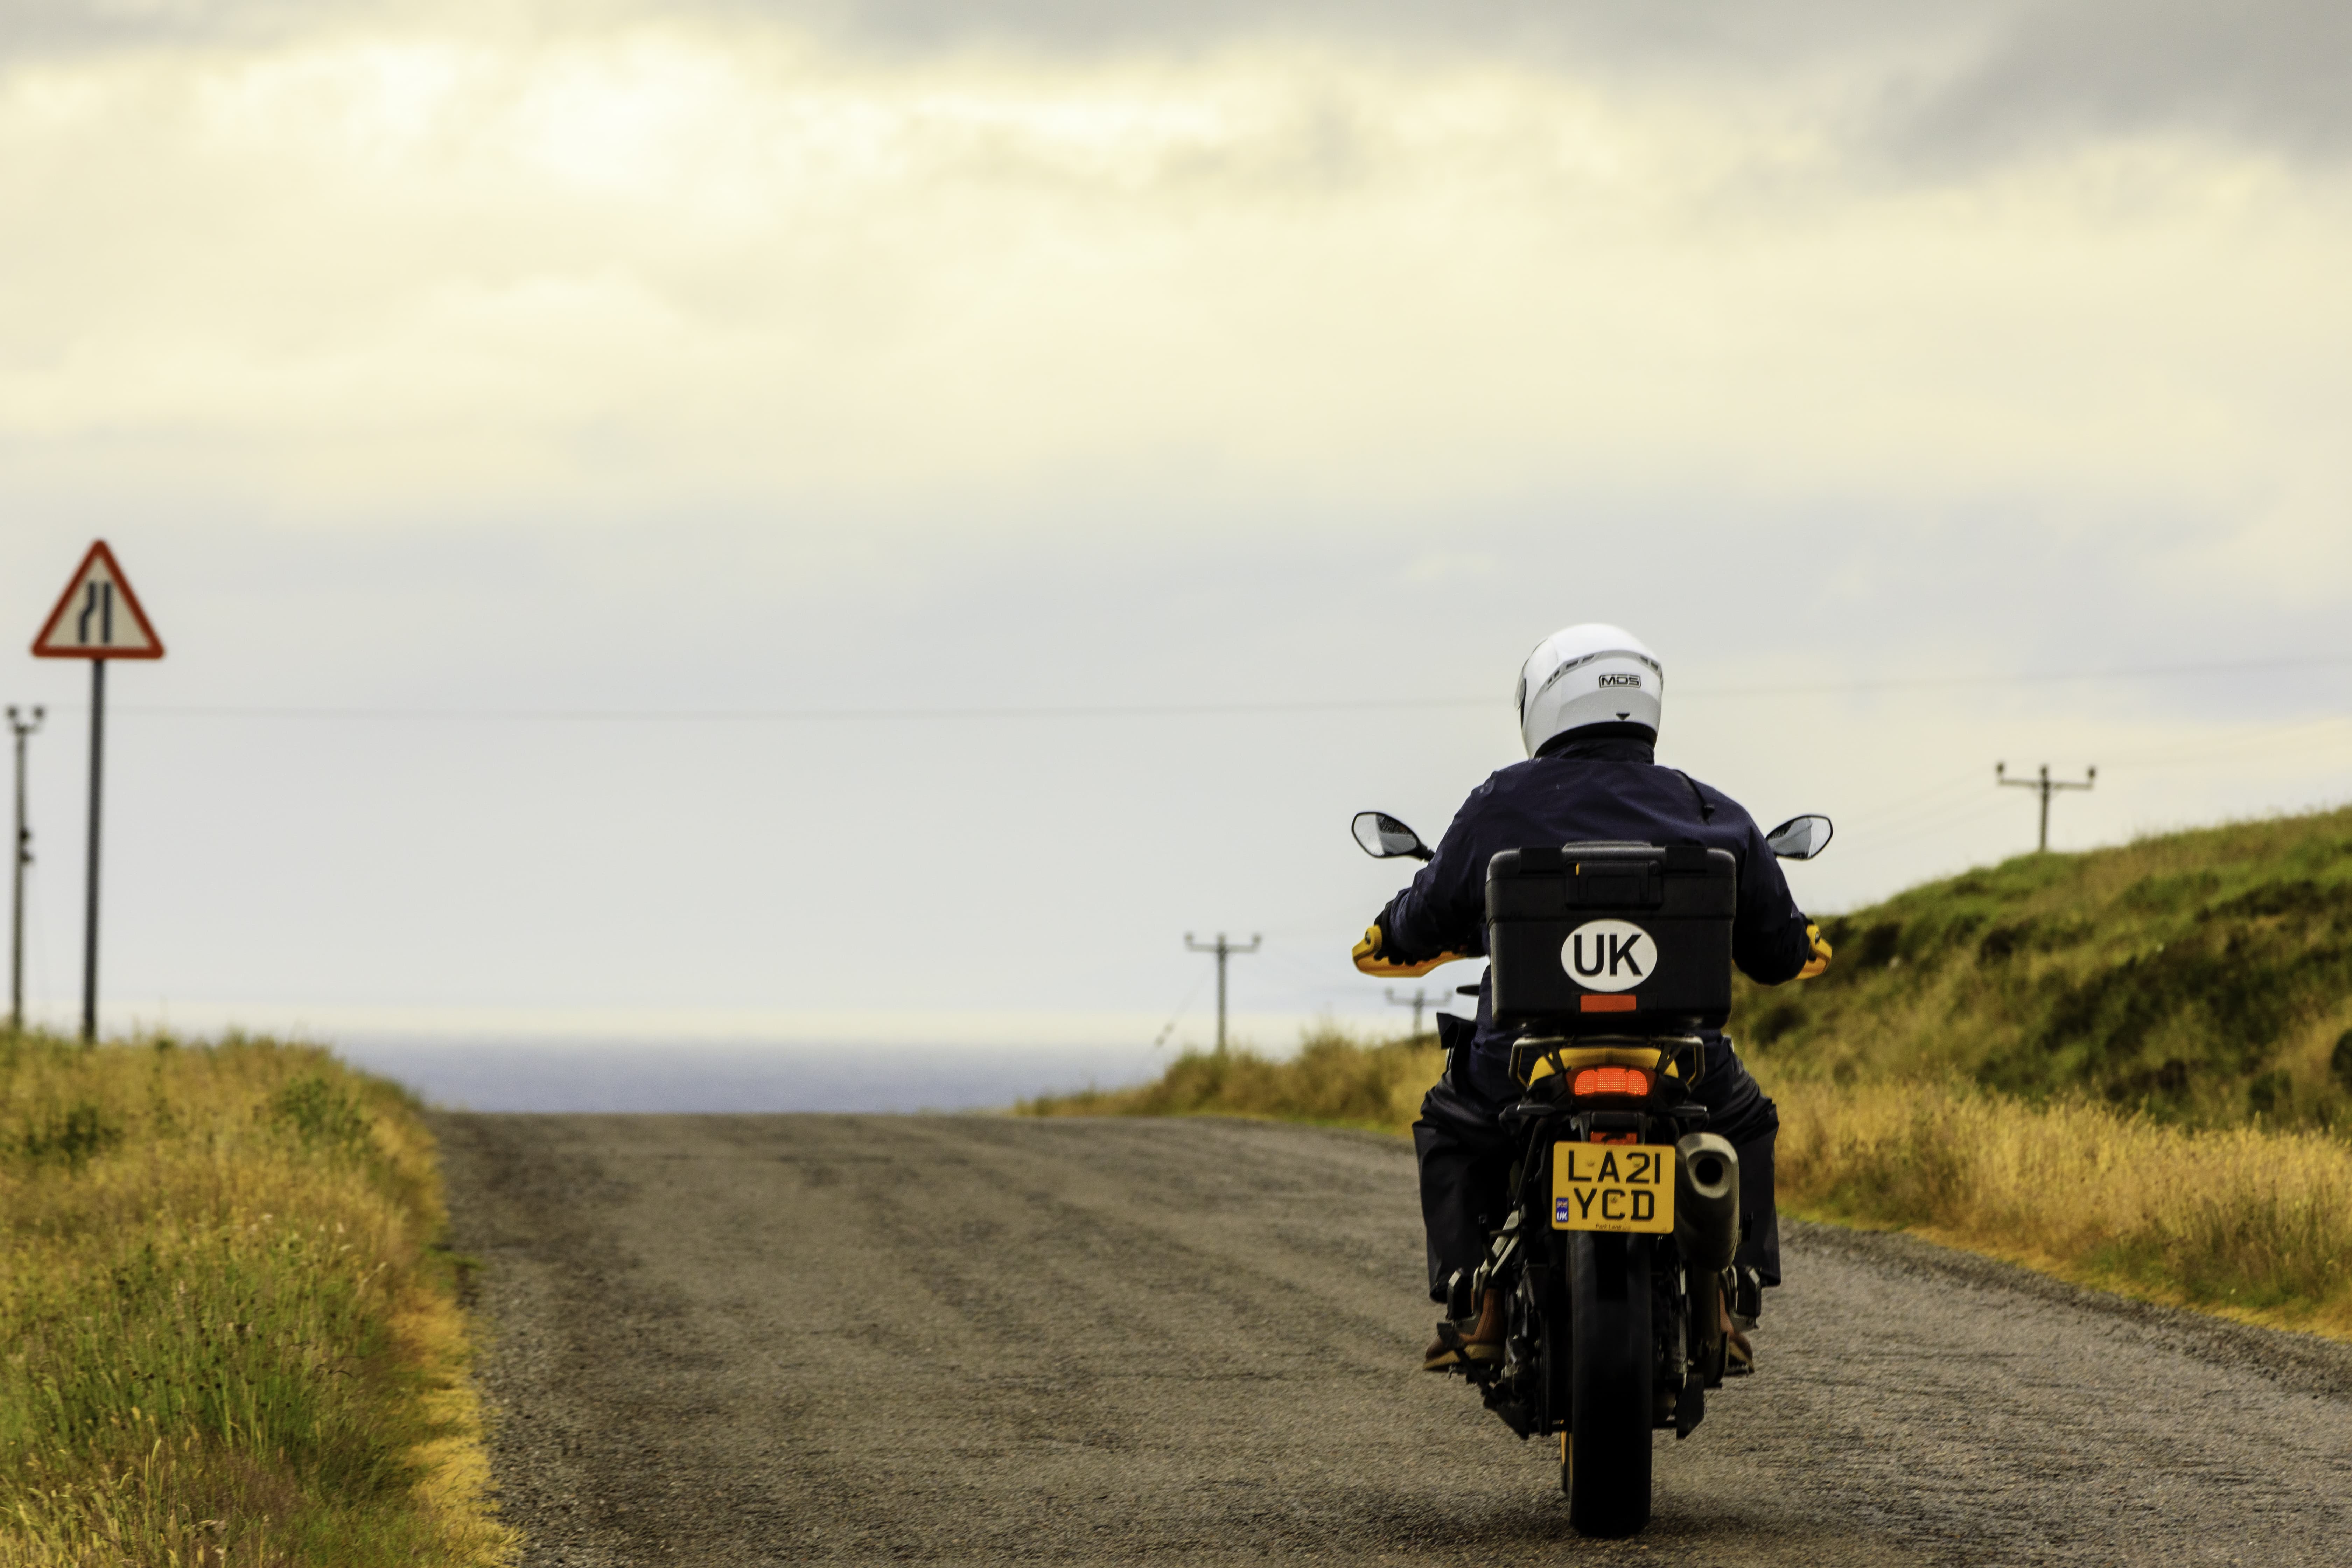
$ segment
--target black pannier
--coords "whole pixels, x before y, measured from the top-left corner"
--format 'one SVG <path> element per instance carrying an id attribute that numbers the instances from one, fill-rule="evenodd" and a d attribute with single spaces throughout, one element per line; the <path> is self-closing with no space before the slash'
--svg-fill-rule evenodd
<path id="1" fill-rule="evenodd" d="M 1737 897 L 1737 860 L 1723 848 L 1612 842 L 1503 851 L 1490 858 L 1486 886 L 1486 914 L 1494 1018 L 1501 1025 L 1538 1023 L 1565 1034 L 1666 1034 L 1722 1026 L 1731 1003 L 1731 940 Z"/>

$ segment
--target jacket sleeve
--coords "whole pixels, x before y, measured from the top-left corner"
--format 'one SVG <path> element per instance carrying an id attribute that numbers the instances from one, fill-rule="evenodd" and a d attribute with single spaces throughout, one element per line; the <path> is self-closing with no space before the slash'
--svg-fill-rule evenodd
<path id="1" fill-rule="evenodd" d="M 1485 953 L 1484 889 L 1486 855 L 1479 852 L 1480 835 L 1475 826 L 1481 805 L 1492 790 L 1491 779 L 1471 794 L 1439 842 L 1433 858 L 1378 916 L 1385 952 L 1407 962 L 1421 962 L 1446 952 L 1473 955 Z"/>
<path id="2" fill-rule="evenodd" d="M 1794 978 L 1811 954 L 1806 917 L 1794 902 L 1776 857 L 1772 855 L 1760 829 L 1751 820 L 1748 826 L 1748 842 L 1742 856 L 1733 939 L 1733 961 L 1746 975 L 1762 984 L 1776 985 Z"/>

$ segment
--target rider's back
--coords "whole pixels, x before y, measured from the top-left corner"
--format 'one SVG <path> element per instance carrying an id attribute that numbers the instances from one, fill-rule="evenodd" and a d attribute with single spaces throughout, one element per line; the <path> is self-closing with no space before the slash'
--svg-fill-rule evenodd
<path id="1" fill-rule="evenodd" d="M 1805 922 L 1755 821 L 1736 801 L 1654 761 L 1651 744 L 1635 739 L 1578 740 L 1496 773 L 1470 794 L 1414 882 L 1392 900 L 1380 921 L 1390 952 L 1402 958 L 1427 958 L 1445 952 L 1485 952 L 1485 887 L 1488 861 L 1500 850 L 1603 840 L 1696 845 L 1730 851 L 1738 866 L 1738 899 L 1733 935 L 1733 960 L 1743 972 L 1767 984 L 1794 977 L 1810 954 Z"/>

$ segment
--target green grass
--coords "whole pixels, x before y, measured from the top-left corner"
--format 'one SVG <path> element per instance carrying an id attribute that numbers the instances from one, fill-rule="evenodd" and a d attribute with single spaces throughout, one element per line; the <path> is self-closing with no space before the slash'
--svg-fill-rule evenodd
<path id="1" fill-rule="evenodd" d="M 464 1375 L 467 1344 L 452 1287 L 456 1261 L 433 1245 L 444 1224 L 430 1142 L 412 1104 L 395 1087 L 351 1072 L 320 1049 L 244 1039 L 194 1048 L 165 1039 L 86 1048 L 44 1036 L 0 1037 L 0 1565 L 490 1563 L 511 1559 L 511 1535 L 486 1519 L 478 1414 Z"/>
<path id="2" fill-rule="evenodd" d="M 2074 855 L 2033 855 L 1910 889 L 1875 906 L 1823 922 L 1838 957 L 1821 981 L 1769 990 L 1743 984 L 1732 1029 L 1748 1056 L 1788 1078 L 1827 1077 L 1843 1083 L 1952 1078 L 2032 1100 L 2078 1094 L 2168 1121 L 2221 1127 L 2259 1118 L 2273 1126 L 2352 1126 L 2352 808 L 2152 837 L 2122 847 Z"/>

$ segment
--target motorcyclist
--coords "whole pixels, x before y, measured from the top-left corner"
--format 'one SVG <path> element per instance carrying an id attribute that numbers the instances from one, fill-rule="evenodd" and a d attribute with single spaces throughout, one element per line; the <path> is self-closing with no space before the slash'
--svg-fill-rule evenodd
<path id="1" fill-rule="evenodd" d="M 1642 641 L 1613 625 L 1570 626 L 1538 644 L 1521 672 L 1517 700 L 1528 760 L 1500 769 L 1472 793 L 1412 882 L 1388 903 L 1354 952 L 1359 969 L 1379 975 L 1418 975 L 1449 960 L 1485 952 L 1485 881 L 1489 858 L 1505 849 L 1594 840 L 1700 845 L 1731 851 L 1739 872 L 1732 950 L 1737 966 L 1767 985 L 1821 973 L 1831 950 L 1797 906 L 1757 824 L 1736 801 L 1654 760 L 1664 683 L 1660 660 Z M 1507 1065 L 1516 1031 L 1494 1024 L 1490 979 L 1482 979 L 1475 1021 L 1438 1016 L 1448 1064 L 1414 1123 L 1432 1300 L 1444 1302 L 1451 1277 L 1475 1269 L 1507 1210 L 1509 1169 L 1521 1150 L 1498 1116 L 1520 1093 Z M 1739 1157 L 1742 1237 L 1736 1258 L 1748 1310 L 1727 1325 L 1730 1373 L 1752 1371 L 1754 1352 L 1745 1334 L 1761 1287 L 1780 1284 L 1772 1156 L 1778 1112 L 1719 1031 L 1707 1032 L 1696 1096 L 1712 1112 L 1708 1127 L 1733 1143 Z M 1470 1330 L 1444 1321 L 1423 1358 L 1426 1371 L 1501 1356 L 1503 1330 L 1500 1292 L 1489 1290 Z"/>

